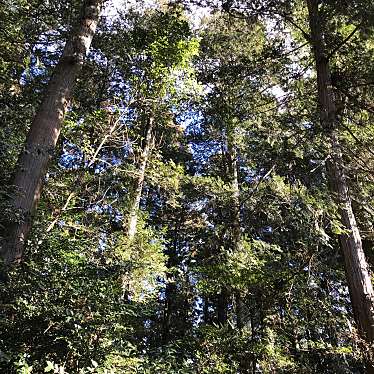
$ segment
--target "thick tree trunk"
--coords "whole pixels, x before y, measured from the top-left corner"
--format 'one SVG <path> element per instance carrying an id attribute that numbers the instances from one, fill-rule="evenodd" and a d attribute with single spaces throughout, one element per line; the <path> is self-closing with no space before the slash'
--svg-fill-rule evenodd
<path id="1" fill-rule="evenodd" d="M 136 181 L 134 195 L 129 215 L 128 224 L 127 235 L 130 240 L 133 239 L 136 233 L 136 229 L 138 217 L 138 212 L 143 189 L 146 171 L 147 166 L 150 154 L 151 154 L 153 139 L 153 132 L 154 118 L 151 116 L 148 120 L 141 157 L 140 164 L 138 172 L 138 177 Z"/>
<path id="2" fill-rule="evenodd" d="M 7 231 L 1 247 L 1 253 L 6 266 L 21 260 L 26 239 L 31 228 L 32 222 L 32 216 L 40 197 L 43 181 L 50 158 L 54 151 L 60 132 L 61 126 L 76 78 L 81 69 L 97 26 L 100 10 L 104 0 L 88 0 L 83 3 L 82 15 L 78 25 L 73 31 L 72 37 L 66 43 L 63 53 L 48 84 L 44 98 L 35 116 L 27 136 L 25 148 L 19 159 L 13 183 L 15 192 L 10 205 L 19 216 L 19 221 L 7 224 Z"/>
<path id="3" fill-rule="evenodd" d="M 228 314 L 229 293 L 226 287 L 224 287 L 219 294 L 217 298 L 217 321 L 219 325 L 223 325 L 227 322 Z"/>
<path id="4" fill-rule="evenodd" d="M 337 134 L 337 118 L 329 68 L 329 63 L 322 35 L 322 30 L 318 8 L 318 0 L 307 0 L 311 37 L 317 73 L 318 95 L 320 110 L 320 118 L 323 128 L 331 133 L 331 155 L 327 167 L 327 172 L 331 182 L 331 189 L 340 208 L 341 221 L 346 232 L 339 237 L 344 257 L 347 278 L 354 315 L 360 334 L 370 346 L 374 341 L 374 293 L 367 262 L 363 251 L 361 238 L 353 211 L 341 152 Z M 374 373 L 373 361 L 368 366 L 368 373 Z"/>
<path id="5" fill-rule="evenodd" d="M 337 139 L 334 136 L 333 141 L 331 161 L 328 164 L 328 172 L 331 182 L 332 189 L 335 192 L 337 201 L 340 206 L 340 213 L 342 222 L 347 233 L 341 234 L 339 238 L 344 256 L 347 280 L 349 287 L 352 306 L 357 325 L 361 333 L 366 340 L 372 344 L 374 343 L 374 293 L 370 275 L 369 269 L 362 246 L 361 236 L 357 225 L 350 198 L 347 180 L 342 163 L 342 156 Z"/>

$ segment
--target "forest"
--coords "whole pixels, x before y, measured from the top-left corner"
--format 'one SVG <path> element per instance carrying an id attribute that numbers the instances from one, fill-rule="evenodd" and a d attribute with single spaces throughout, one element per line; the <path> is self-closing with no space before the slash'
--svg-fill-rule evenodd
<path id="1" fill-rule="evenodd" d="M 0 0 L 0 373 L 9 374 L 231 374 L 289 373 L 374 374 L 374 1 L 365 0 Z"/>

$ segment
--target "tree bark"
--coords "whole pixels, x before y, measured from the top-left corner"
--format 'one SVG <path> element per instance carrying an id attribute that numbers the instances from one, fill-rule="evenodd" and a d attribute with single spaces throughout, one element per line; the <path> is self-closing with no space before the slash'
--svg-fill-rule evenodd
<path id="1" fill-rule="evenodd" d="M 167 267 L 169 271 L 166 275 L 167 281 L 165 291 L 165 298 L 163 315 L 162 328 L 162 334 L 161 339 L 163 346 L 170 342 L 171 335 L 173 311 L 175 314 L 177 305 L 176 299 L 177 295 L 177 287 L 176 283 L 175 274 L 171 273 L 170 271 L 173 267 L 178 265 L 178 255 L 177 253 L 178 249 L 179 235 L 182 218 L 179 216 L 175 223 L 174 230 L 173 239 L 173 243 L 167 250 L 168 261 L 167 262 Z"/>
<path id="2" fill-rule="evenodd" d="M 232 217 L 232 242 L 233 250 L 238 250 L 240 246 L 241 234 L 240 202 L 240 191 L 238 175 L 238 171 L 237 152 L 235 147 L 234 140 L 232 134 L 229 134 L 227 143 L 228 153 L 228 162 L 229 178 L 231 183 L 232 189 L 232 207 L 231 211 Z"/>
<path id="3" fill-rule="evenodd" d="M 342 155 L 338 139 L 338 126 L 334 95 L 332 90 L 329 63 L 323 38 L 323 32 L 318 7 L 319 0 L 306 0 L 308 9 L 311 38 L 317 73 L 318 98 L 320 109 L 320 119 L 322 127 L 329 132 L 331 141 L 331 153 L 327 168 L 327 173 L 331 182 L 331 189 L 340 209 L 341 221 L 346 232 L 339 236 L 342 250 L 344 257 L 346 274 L 354 316 L 360 334 L 370 347 L 374 342 L 374 293 L 368 266 L 362 246 L 361 236 L 358 228 L 352 206 L 347 179 L 344 168 Z M 371 356 L 368 360 L 367 373 L 374 373 L 374 365 Z"/>
<path id="4" fill-rule="evenodd" d="M 150 154 L 151 154 L 153 139 L 153 132 L 154 118 L 151 116 L 148 120 L 146 131 L 145 135 L 144 144 L 141 156 L 141 160 L 138 172 L 138 178 L 135 185 L 135 191 L 132 203 L 130 210 L 128 224 L 127 235 L 130 240 L 133 239 L 136 233 L 136 229 L 138 217 L 138 212 L 143 189 L 146 171 L 147 166 Z"/>
<path id="5" fill-rule="evenodd" d="M 164 312 L 162 324 L 162 335 L 161 337 L 162 345 L 165 345 L 169 343 L 171 336 L 172 318 L 174 310 L 176 306 L 175 304 L 175 300 L 177 288 L 174 280 L 169 275 L 168 282 L 165 289 L 165 297 Z"/>
<path id="6" fill-rule="evenodd" d="M 233 251 L 239 251 L 241 248 L 241 231 L 240 202 L 240 190 L 238 172 L 238 159 L 237 152 L 232 134 L 229 134 L 227 143 L 229 166 L 228 164 L 229 176 L 231 180 L 232 190 L 232 207 L 231 211 L 232 215 L 232 243 Z M 236 291 L 234 295 L 235 300 L 236 322 L 238 329 L 242 329 L 244 325 L 244 308 L 245 306 L 240 291 Z"/>
<path id="7" fill-rule="evenodd" d="M 79 23 L 72 33 L 71 37 L 67 42 L 61 57 L 48 84 L 44 98 L 34 118 L 27 136 L 25 148 L 19 158 L 13 182 L 15 192 L 10 202 L 11 207 L 19 216 L 18 222 L 7 223 L 7 231 L 1 247 L 1 254 L 6 266 L 21 260 L 26 239 L 31 228 L 33 215 L 40 197 L 43 181 L 50 158 L 54 151 L 60 132 L 62 124 L 76 78 L 81 69 L 91 44 L 97 25 L 101 8 L 105 0 L 86 0 L 83 4 L 82 13 Z"/>
<path id="8" fill-rule="evenodd" d="M 228 317 L 228 313 L 229 293 L 227 287 L 223 287 L 217 298 L 217 321 L 220 326 L 223 326 L 227 321 Z"/>

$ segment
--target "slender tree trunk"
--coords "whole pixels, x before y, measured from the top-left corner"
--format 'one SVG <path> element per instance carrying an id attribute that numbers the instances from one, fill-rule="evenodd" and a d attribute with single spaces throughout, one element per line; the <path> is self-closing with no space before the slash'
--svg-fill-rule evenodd
<path id="1" fill-rule="evenodd" d="M 232 134 L 229 134 L 228 139 L 228 159 L 229 163 L 228 167 L 229 173 L 229 178 L 231 179 L 232 191 L 232 245 L 234 251 L 239 251 L 241 246 L 241 228 L 240 205 L 240 191 L 238 173 L 238 158 L 237 153 Z M 244 305 L 241 294 L 238 290 L 234 295 L 235 301 L 236 316 L 237 322 L 237 326 L 240 330 L 244 325 Z"/>
<path id="2" fill-rule="evenodd" d="M 161 340 L 163 345 L 169 343 L 171 336 L 172 318 L 173 312 L 176 306 L 175 304 L 175 300 L 177 288 L 176 287 L 175 280 L 169 277 L 168 282 L 166 286 L 165 293 L 165 299 L 164 312 L 162 324 L 162 338 Z"/>
<path id="3" fill-rule="evenodd" d="M 232 241 L 233 249 L 237 251 L 240 247 L 241 233 L 240 202 L 240 192 L 238 174 L 237 153 L 232 136 L 228 136 L 228 156 L 229 168 L 228 166 L 229 174 L 229 178 L 231 182 L 232 188 Z"/>
<path id="4" fill-rule="evenodd" d="M 256 331 L 255 320 L 253 311 L 252 311 L 250 319 L 251 331 L 251 341 L 252 345 L 255 343 L 256 339 Z M 252 358 L 252 373 L 255 374 L 256 372 L 257 361 L 257 357 L 255 353 Z"/>
<path id="5" fill-rule="evenodd" d="M 167 267 L 170 271 L 167 274 L 167 282 L 165 290 L 165 298 L 163 318 L 162 325 L 162 344 L 165 345 L 170 341 L 171 336 L 172 322 L 173 313 L 175 314 L 177 306 L 178 307 L 176 298 L 177 296 L 177 288 L 175 276 L 174 274 L 170 272 L 171 269 L 178 264 L 178 249 L 179 233 L 182 220 L 182 216 L 179 216 L 177 221 L 175 222 L 173 244 L 168 248 L 167 253 L 168 256 Z"/>
<path id="6" fill-rule="evenodd" d="M 236 292 L 235 295 L 236 310 L 237 326 L 238 329 L 242 329 L 244 326 L 245 321 L 244 314 L 244 304 L 243 299 L 240 293 L 241 292 Z"/>
<path id="7" fill-rule="evenodd" d="M 320 110 L 320 118 L 323 128 L 331 133 L 331 156 L 327 166 L 327 172 L 331 182 L 331 188 L 340 207 L 341 220 L 346 232 L 339 237 L 344 257 L 346 273 L 354 316 L 360 333 L 370 346 L 374 341 L 374 293 L 367 262 L 364 253 L 360 234 L 352 207 L 341 151 L 338 140 L 337 129 L 337 119 L 334 96 L 332 91 L 329 64 L 322 35 L 321 21 L 318 9 L 318 0 L 307 0 L 311 37 L 317 73 L 318 95 Z M 368 373 L 374 373 L 374 366 L 372 360 L 368 367 Z"/>
<path id="8" fill-rule="evenodd" d="M 129 216 L 128 225 L 127 235 L 130 240 L 133 239 L 136 233 L 136 229 L 138 217 L 138 212 L 143 189 L 146 171 L 147 166 L 150 154 L 151 154 L 153 139 L 153 131 L 154 119 L 151 115 L 148 120 L 146 130 L 140 164 L 138 172 L 138 177 L 136 181 L 135 187 L 135 191 L 134 196 L 130 210 Z"/>
<path id="9" fill-rule="evenodd" d="M 19 217 L 18 221 L 10 223 L 6 226 L 7 231 L 1 247 L 1 253 L 6 266 L 21 260 L 26 239 L 31 228 L 32 222 L 32 216 L 40 197 L 43 181 L 50 158 L 54 151 L 60 132 L 61 127 L 76 78 L 82 67 L 98 23 L 99 15 L 104 0 L 88 0 L 83 2 L 82 14 L 78 25 L 73 31 L 71 38 L 67 41 L 62 55 L 48 84 L 44 98 L 35 116 L 27 136 L 25 148 L 19 158 L 13 183 L 15 192 L 10 204 Z"/>

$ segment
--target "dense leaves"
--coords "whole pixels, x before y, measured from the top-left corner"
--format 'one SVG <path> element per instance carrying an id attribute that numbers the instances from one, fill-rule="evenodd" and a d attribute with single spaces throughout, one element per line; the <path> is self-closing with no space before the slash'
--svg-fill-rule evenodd
<path id="1" fill-rule="evenodd" d="M 244 1 L 208 2 L 187 1 L 123 7 L 118 14 L 103 17 L 90 53 L 80 74 L 60 138 L 44 181 L 44 189 L 22 263 L 1 272 L 0 337 L 0 371 L 9 373 L 362 373 L 366 370 L 371 345 L 360 336 L 353 316 L 339 239 L 347 230 L 341 223 L 339 202 L 333 198 L 325 166 L 330 157 L 330 133 L 318 120 L 317 90 L 305 3 L 300 1 Z M 369 264 L 374 264 L 373 199 L 373 22 L 371 1 L 326 1 L 319 4 L 331 69 L 331 86 L 337 102 L 338 133 L 353 206 Z M 13 192 L 11 178 L 29 126 L 78 9 L 78 2 L 4 1 L 0 3 L 0 195 L 1 223 L 18 217 L 9 209 L 8 195 Z M 137 219 L 135 236 L 129 237 L 127 227 L 134 213 Z M 204 10 L 206 14 L 198 23 L 198 14 Z M 153 122 L 149 138 L 150 118 Z"/>

